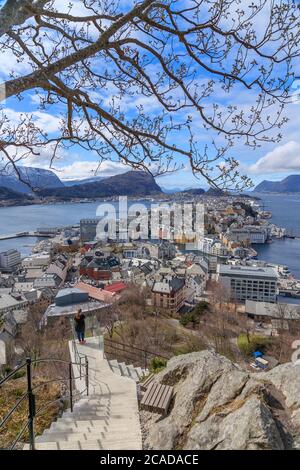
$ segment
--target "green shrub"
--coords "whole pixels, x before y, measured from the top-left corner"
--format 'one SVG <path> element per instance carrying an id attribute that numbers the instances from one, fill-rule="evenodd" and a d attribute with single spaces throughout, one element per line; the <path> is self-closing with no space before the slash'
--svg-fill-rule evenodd
<path id="1" fill-rule="evenodd" d="M 179 321 L 182 326 L 186 326 L 190 323 L 192 323 L 194 327 L 198 322 L 199 324 L 199 320 L 198 315 L 192 312 L 182 315 Z"/>
<path id="2" fill-rule="evenodd" d="M 167 364 L 167 360 L 159 357 L 155 357 L 151 360 L 150 367 L 150 371 L 154 373 L 158 373 L 159 372 L 165 368 Z"/>
<path id="3" fill-rule="evenodd" d="M 192 312 L 193 314 L 200 315 L 202 314 L 209 309 L 209 303 L 205 301 L 200 301 L 195 307 Z"/>
<path id="4" fill-rule="evenodd" d="M 16 379 L 24 377 L 26 374 L 25 370 L 21 370 L 17 372 L 11 377 L 13 380 L 17 380 Z"/>
<path id="5" fill-rule="evenodd" d="M 179 321 L 182 326 L 187 326 L 190 321 L 190 319 L 189 314 L 186 314 L 182 315 Z"/>
<path id="6" fill-rule="evenodd" d="M 257 350 L 264 352 L 264 351 L 270 342 L 271 341 L 267 338 L 259 335 L 248 335 L 244 333 L 243 333 L 238 336 L 237 343 L 239 348 L 241 352 L 244 356 L 251 356 L 252 353 Z"/>

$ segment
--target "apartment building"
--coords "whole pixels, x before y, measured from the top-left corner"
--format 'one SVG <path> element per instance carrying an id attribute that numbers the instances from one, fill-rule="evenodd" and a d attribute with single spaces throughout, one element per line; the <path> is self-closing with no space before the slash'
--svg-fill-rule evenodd
<path id="1" fill-rule="evenodd" d="M 230 231 L 231 239 L 237 242 L 247 242 L 250 244 L 264 244 L 268 237 L 268 231 L 266 227 L 256 226 L 245 226 L 241 228 L 232 228 Z"/>
<path id="2" fill-rule="evenodd" d="M 267 267 L 244 266 L 222 265 L 218 265 L 217 270 L 217 280 L 231 291 L 232 298 L 240 301 L 253 300 L 264 302 L 275 302 L 277 294 L 277 284 L 278 278 L 277 274 L 273 268 Z"/>
<path id="3" fill-rule="evenodd" d="M 183 305 L 186 299 L 186 290 L 185 283 L 184 279 L 175 278 L 171 279 L 164 279 L 160 281 L 154 282 L 152 289 L 152 303 L 154 307 L 160 308 L 168 310 L 172 314 L 178 312 Z"/>
<path id="4" fill-rule="evenodd" d="M 0 253 L 0 268 L 4 269 L 5 270 L 11 270 L 21 262 L 21 255 L 19 251 L 14 249 L 13 249 Z"/>

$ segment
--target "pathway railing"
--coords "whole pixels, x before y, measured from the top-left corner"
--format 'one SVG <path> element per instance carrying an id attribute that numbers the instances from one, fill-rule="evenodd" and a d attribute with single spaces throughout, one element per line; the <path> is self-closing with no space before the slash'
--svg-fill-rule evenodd
<path id="1" fill-rule="evenodd" d="M 0 422 L 0 433 L 5 427 L 9 425 L 11 418 L 15 416 L 18 411 L 21 404 L 27 401 L 27 407 L 28 417 L 23 424 L 18 434 L 10 444 L 4 448 L 10 450 L 15 449 L 18 443 L 23 442 L 22 440 L 28 431 L 30 449 L 35 451 L 35 439 L 36 435 L 35 426 L 37 418 L 43 415 L 50 406 L 64 399 L 69 399 L 70 403 L 71 413 L 73 410 L 74 400 L 84 394 L 88 395 L 89 391 L 88 385 L 89 383 L 89 371 L 87 358 L 85 357 L 84 369 L 82 369 L 82 364 L 76 361 L 75 362 L 52 358 L 46 358 L 33 360 L 27 357 L 26 361 L 0 380 L 0 390 L 9 381 L 15 378 L 15 375 L 24 370 L 26 377 L 26 392 L 16 402 Z M 33 369 L 40 365 L 45 363 L 60 364 L 64 364 L 68 366 L 68 378 L 57 377 L 48 381 L 44 381 L 38 385 L 34 385 L 33 380 Z M 69 393 L 65 395 L 50 401 L 36 409 L 36 399 L 40 388 L 53 383 L 64 383 L 68 385 Z M 77 392 L 74 386 L 74 380 L 85 377 L 86 388 L 80 392 Z M 75 377 L 73 373 L 73 367 L 75 364 L 80 372 L 80 377 Z"/>
<path id="2" fill-rule="evenodd" d="M 146 369 L 150 366 L 151 360 L 155 358 L 161 358 L 167 360 L 171 358 L 156 352 L 150 351 L 131 345 L 118 341 L 113 340 L 105 337 L 104 342 L 104 352 L 107 359 L 121 359 L 127 362 L 130 361 L 134 366 L 138 366 L 142 367 Z"/>

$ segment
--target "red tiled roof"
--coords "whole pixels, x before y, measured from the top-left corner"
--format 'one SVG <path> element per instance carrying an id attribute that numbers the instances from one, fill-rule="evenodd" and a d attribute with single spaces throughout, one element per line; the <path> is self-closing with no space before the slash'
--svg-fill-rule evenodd
<path id="1" fill-rule="evenodd" d="M 126 289 L 127 287 L 127 285 L 125 283 L 121 282 L 117 282 L 112 284 L 104 286 L 104 290 L 111 293 L 115 293 L 120 292 Z"/>
<path id="2" fill-rule="evenodd" d="M 88 293 L 90 297 L 96 300 L 98 300 L 106 302 L 112 301 L 113 298 L 115 294 L 114 292 L 106 291 L 102 289 L 95 287 L 83 282 L 80 282 L 75 285 L 75 287 L 83 291 Z"/>

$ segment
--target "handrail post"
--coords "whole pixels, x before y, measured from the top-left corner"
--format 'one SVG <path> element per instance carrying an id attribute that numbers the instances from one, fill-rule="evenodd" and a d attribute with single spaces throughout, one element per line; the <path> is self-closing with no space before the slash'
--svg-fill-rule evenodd
<path id="1" fill-rule="evenodd" d="M 35 437 L 34 430 L 35 408 L 35 397 L 32 391 L 32 362 L 31 358 L 27 358 L 26 360 L 27 366 L 27 384 L 28 404 L 28 408 L 29 412 L 28 417 L 28 427 L 30 444 L 30 448 L 31 450 L 35 450 Z"/>
<path id="2" fill-rule="evenodd" d="M 69 363 L 69 386 L 70 404 L 71 412 L 73 412 L 73 395 L 72 378 L 72 363 Z"/>
<path id="3" fill-rule="evenodd" d="M 144 368 L 146 371 L 147 367 L 147 353 L 145 350 L 144 355 Z"/>
<path id="4" fill-rule="evenodd" d="M 85 358 L 85 370 L 86 368 L 85 372 L 86 373 L 85 375 L 86 385 L 87 397 L 89 394 L 89 369 L 88 360 L 86 356 Z"/>
<path id="5" fill-rule="evenodd" d="M 82 379 L 82 356 L 79 356 L 79 361 L 80 375 L 80 379 Z"/>

